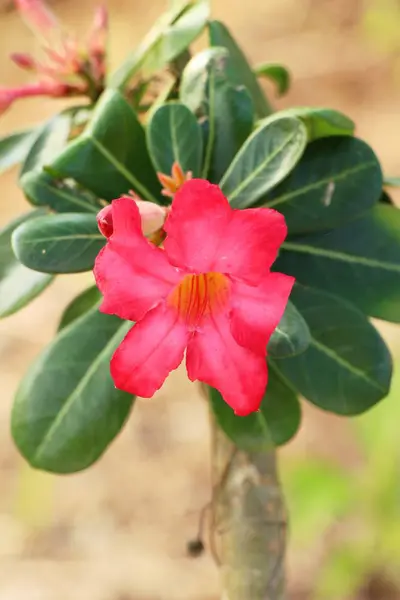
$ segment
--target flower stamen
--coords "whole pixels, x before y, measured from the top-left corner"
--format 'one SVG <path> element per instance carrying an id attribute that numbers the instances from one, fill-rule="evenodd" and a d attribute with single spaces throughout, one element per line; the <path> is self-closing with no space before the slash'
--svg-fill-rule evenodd
<path id="1" fill-rule="evenodd" d="M 204 318 L 224 308 L 228 302 L 230 289 L 230 282 L 226 276 L 217 272 L 210 272 L 196 275 L 186 275 L 181 282 L 171 293 L 168 298 L 168 304 L 176 309 L 180 317 L 190 328 L 195 329 L 200 326 Z"/>

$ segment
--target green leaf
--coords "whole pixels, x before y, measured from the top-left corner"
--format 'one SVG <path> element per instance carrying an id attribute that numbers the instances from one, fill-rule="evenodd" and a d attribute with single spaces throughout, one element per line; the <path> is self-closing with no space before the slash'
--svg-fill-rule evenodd
<path id="1" fill-rule="evenodd" d="M 209 21 L 210 45 L 213 46 L 223 47 L 227 49 L 231 59 L 229 63 L 228 77 L 234 86 L 245 86 L 249 92 L 252 98 L 256 114 L 260 118 L 267 116 L 273 111 L 268 101 L 259 84 L 256 76 L 253 72 L 243 52 L 236 42 L 227 28 L 220 21 Z"/>
<path id="2" fill-rule="evenodd" d="M 279 64 L 269 63 L 258 65 L 254 68 L 254 72 L 257 77 L 264 77 L 272 81 L 276 84 L 278 91 L 279 96 L 283 95 L 289 90 L 290 84 L 290 74 L 288 70 L 283 66 Z"/>
<path id="3" fill-rule="evenodd" d="M 199 177 L 200 173 L 202 156 L 202 137 L 200 128 L 194 115 L 185 105 L 177 102 L 172 102 L 162 106 L 155 111 L 147 127 L 147 144 L 155 169 L 159 172 L 170 175 L 173 164 L 176 160 L 185 172 L 192 171 L 194 177 Z"/>
<path id="4" fill-rule="evenodd" d="M 311 341 L 307 350 L 297 356 L 280 360 L 275 363 L 280 372 L 301 395 L 324 410 L 343 415 L 354 415 L 364 412 L 388 394 L 392 369 L 390 354 L 383 340 L 364 315 L 352 306 L 338 297 L 296 284 L 291 296 L 293 302 L 306 321 L 311 333 Z"/>
<path id="5" fill-rule="evenodd" d="M 287 176 L 300 158 L 306 145 L 307 137 L 305 127 L 299 119 L 285 117 L 265 125 L 254 132 L 247 140 L 237 154 L 221 181 L 221 188 L 234 208 L 245 208 L 252 205 Z"/>
<path id="6" fill-rule="evenodd" d="M 182 75 L 180 94 L 181 101 L 203 120 L 207 119 L 207 134 L 205 146 L 205 156 L 202 177 L 214 182 L 219 182 L 236 154 L 252 131 L 254 118 L 253 103 L 248 91 L 243 87 L 233 86 L 228 77 L 228 67 L 229 55 L 226 49 L 217 47 L 207 49 L 197 54 L 186 66 Z"/>
<path id="7" fill-rule="evenodd" d="M 186 1 L 178 3 L 160 17 L 148 34 L 136 50 L 130 54 L 120 67 L 110 76 L 108 84 L 110 87 L 123 89 L 134 75 L 140 71 L 144 76 L 148 77 L 163 68 L 181 54 L 198 36 L 206 25 L 209 14 L 209 0 Z"/>
<path id="8" fill-rule="evenodd" d="M 309 144 L 299 162 L 286 178 L 262 200 L 262 205 L 275 209 L 284 214 L 290 234 L 302 233 L 333 228 L 354 218 L 374 205 L 380 197 L 382 188 L 382 172 L 378 161 L 372 149 L 361 140 L 350 137 L 337 137 L 315 141 Z"/>
<path id="9" fill-rule="evenodd" d="M 99 197 L 109 200 L 116 198 L 132 189 L 144 199 L 157 202 L 160 194 L 160 186 L 149 157 L 147 150 L 144 130 L 132 108 L 119 92 L 114 90 L 107 90 L 102 96 L 95 108 L 92 118 L 82 135 L 69 145 L 65 150 L 51 165 L 52 173 L 57 174 L 62 178 L 70 177 Z"/>
<path id="10" fill-rule="evenodd" d="M 400 187 L 400 177 L 393 177 L 385 176 L 384 179 L 384 185 L 390 187 Z"/>
<path id="11" fill-rule="evenodd" d="M 235 156 L 252 131 L 254 118 L 253 103 L 250 95 L 245 87 L 232 87 L 227 76 L 225 67 L 226 59 L 220 62 L 221 68 L 217 63 L 210 69 L 208 91 L 208 124 L 209 128 L 203 172 L 203 177 L 217 183 L 221 180 Z"/>
<path id="12" fill-rule="evenodd" d="M 358 218 L 332 231 L 310 236 L 294 238 L 284 243 L 274 267 L 279 271 L 292 275 L 301 283 L 342 296 L 350 301 L 367 314 L 385 320 L 400 322 L 400 210 L 384 204 L 379 204 L 370 211 Z"/>
<path id="13" fill-rule="evenodd" d="M 44 171 L 40 172 L 33 171 L 25 174 L 21 181 L 21 185 L 26 196 L 33 205 L 40 206 L 47 206 L 57 212 L 94 212 L 96 215 L 103 206 L 97 198 L 88 192 L 78 188 L 73 182 L 69 182 L 55 178 Z"/>
<path id="14" fill-rule="evenodd" d="M 11 238 L 14 231 L 22 224 L 38 218 L 39 215 L 43 215 L 45 211 L 35 211 L 22 215 L 10 223 L 0 231 L 0 318 L 5 317 L 16 312 L 25 306 L 40 294 L 53 281 L 53 277 L 49 275 L 30 270 L 20 263 L 16 258 L 12 250 L 11 243 Z"/>
<path id="15" fill-rule="evenodd" d="M 72 473 L 86 468 L 98 459 L 121 429 L 129 414 L 133 398 L 127 394 L 116 389 L 110 375 L 109 362 L 114 351 L 132 324 L 123 322 L 116 317 L 102 314 L 95 308 L 75 321 L 70 327 L 63 329 L 32 365 L 18 389 L 12 413 L 12 433 L 17 447 L 32 466 L 43 470 L 60 473 Z"/>
<path id="16" fill-rule="evenodd" d="M 332 136 L 353 136 L 355 128 L 355 123 L 341 112 L 332 109 L 313 107 L 294 107 L 288 109 L 282 110 L 273 114 L 266 119 L 259 121 L 258 126 L 282 117 L 295 117 L 301 119 L 307 128 L 308 137 L 309 141 Z"/>
<path id="17" fill-rule="evenodd" d="M 30 172 L 41 173 L 44 166 L 48 165 L 64 148 L 68 141 L 73 121 L 73 111 L 67 110 L 55 116 L 45 123 L 36 136 L 35 140 L 28 153 L 21 169 L 20 177 L 22 183 L 25 175 Z"/>
<path id="18" fill-rule="evenodd" d="M 38 133 L 38 128 L 34 128 L 23 131 L 19 131 L 0 138 L 0 175 L 12 167 L 22 162 L 26 157 L 31 147 L 35 140 Z"/>
<path id="19" fill-rule="evenodd" d="M 282 358 L 295 355 L 305 351 L 311 340 L 309 329 L 305 321 L 293 304 L 289 301 L 283 316 L 281 320 L 270 339 L 268 346 L 268 356 L 271 358 Z"/>
<path id="20" fill-rule="evenodd" d="M 269 369 L 269 378 L 266 392 L 259 411 L 244 417 L 236 416 L 231 408 L 227 405 L 218 391 L 213 388 L 209 388 L 211 405 L 217 422 L 226 434 L 240 449 L 250 452 L 261 452 L 269 449 L 274 445 L 282 445 L 288 442 L 295 434 L 300 426 L 301 416 L 300 405 L 295 392 L 290 388 L 272 364 Z"/>
<path id="21" fill-rule="evenodd" d="M 23 224 L 16 229 L 12 237 L 12 243 L 15 254 L 22 264 L 32 269 L 47 273 L 75 273 L 89 270 L 93 268 L 95 258 L 105 243 L 105 239 L 99 232 L 95 216 L 87 214 L 64 213 L 66 214 L 43 216 Z"/>
<path id="22" fill-rule="evenodd" d="M 210 75 L 213 70 L 223 73 L 226 66 L 229 55 L 228 51 L 224 48 L 208 48 L 195 54 L 193 58 L 189 61 L 183 70 L 180 85 L 180 101 L 184 104 L 195 114 L 203 119 L 209 112 L 209 83 Z"/>
<path id="23" fill-rule="evenodd" d="M 96 286 L 92 286 L 81 293 L 70 302 L 64 311 L 57 330 L 59 331 L 93 308 L 101 299 L 101 294 Z"/>

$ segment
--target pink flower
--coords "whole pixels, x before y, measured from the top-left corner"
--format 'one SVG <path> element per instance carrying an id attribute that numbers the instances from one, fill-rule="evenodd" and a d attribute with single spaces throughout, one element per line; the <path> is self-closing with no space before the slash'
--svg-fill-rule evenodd
<path id="1" fill-rule="evenodd" d="M 15 4 L 21 15 L 36 35 L 40 38 L 43 50 L 46 56 L 45 61 L 37 60 L 28 54 L 19 52 L 11 54 L 11 59 L 20 68 L 36 73 L 37 77 L 36 82 L 19 88 L 1 88 L 0 93 L 0 113 L 5 111 L 16 99 L 32 96 L 46 95 L 55 97 L 88 96 L 94 103 L 100 95 L 104 89 L 106 70 L 106 59 L 107 13 L 105 7 L 98 7 L 96 11 L 93 25 L 86 46 L 81 46 L 73 36 L 63 31 L 61 25 L 43 0 L 15 0 Z"/>
<path id="2" fill-rule="evenodd" d="M 111 374 L 117 388 L 142 397 L 151 397 L 161 386 L 169 373 L 183 361 L 185 350 L 188 376 L 192 381 L 199 380 L 218 389 L 237 415 L 246 415 L 258 409 L 267 385 L 266 346 L 282 316 L 294 282 L 293 278 L 280 273 L 271 273 L 270 268 L 287 233 L 283 216 L 274 210 L 265 208 L 233 210 L 219 188 L 204 180 L 194 179 L 185 183 L 176 194 L 164 228 L 167 234 L 163 249 L 153 245 L 143 236 L 139 209 L 131 199 L 124 197 L 112 202 L 113 233 L 97 257 L 94 272 L 97 284 L 104 297 L 100 311 L 136 322 L 114 354 L 111 363 Z"/>

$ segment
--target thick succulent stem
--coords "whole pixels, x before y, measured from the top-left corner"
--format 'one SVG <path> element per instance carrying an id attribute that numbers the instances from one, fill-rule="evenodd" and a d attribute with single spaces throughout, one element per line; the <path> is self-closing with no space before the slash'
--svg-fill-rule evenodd
<path id="1" fill-rule="evenodd" d="M 284 600 L 284 578 L 286 515 L 282 494 L 277 476 L 276 455 L 273 449 L 267 452 L 247 453 L 238 450 L 212 420 L 213 436 L 212 465 L 215 489 L 213 506 L 212 533 L 213 539 L 217 541 L 215 549 L 220 565 L 223 591 L 222 600 Z"/>

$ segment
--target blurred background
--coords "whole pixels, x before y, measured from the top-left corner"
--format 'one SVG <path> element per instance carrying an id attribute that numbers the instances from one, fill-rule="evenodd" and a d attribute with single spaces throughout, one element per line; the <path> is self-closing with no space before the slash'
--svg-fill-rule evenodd
<path id="1" fill-rule="evenodd" d="M 86 472 L 71 476 L 54 476 L 32 471 L 17 454 L 8 431 L 12 396 L 29 363 L 52 337 L 65 304 L 88 284 L 89 275 L 58 277 L 57 282 L 27 308 L 0 323 L 0 600 L 218 600 L 218 573 L 208 553 L 196 559 L 187 557 L 185 544 L 197 534 L 199 513 L 210 497 L 208 414 L 196 386 L 187 381 L 182 371 L 174 373 L 154 400 L 139 400 L 124 431 L 101 460 Z M 344 420 L 305 405 L 303 427 L 293 442 L 279 452 L 281 474 L 290 512 L 290 546 L 288 561 L 290 600 L 400 600 L 400 374 L 396 376 L 391 397 L 362 417 Z M 373 146 L 387 174 L 400 176 L 400 1 L 392 0 L 213 0 L 213 16 L 226 22 L 254 62 L 280 62 L 288 66 L 294 79 L 290 93 L 275 106 L 318 105 L 339 109 L 357 122 L 357 134 Z M 168 2 L 159 0 L 107 0 L 111 16 L 111 60 L 115 65 L 141 38 Z M 0 0 L 0 83 L 8 86 L 23 81 L 24 76 L 7 58 L 11 51 L 33 51 L 37 45 L 12 8 L 12 2 Z M 0 119 L 0 135 L 42 119 L 55 110 L 54 100 L 23 101 Z M 51 3 L 67 26 L 82 34 L 91 20 L 95 0 L 55 0 Z M 3 176 L 0 182 L 0 226 L 28 207 L 16 186 L 16 170 Z M 400 330 L 383 323 L 377 324 L 396 355 L 400 356 Z"/>

